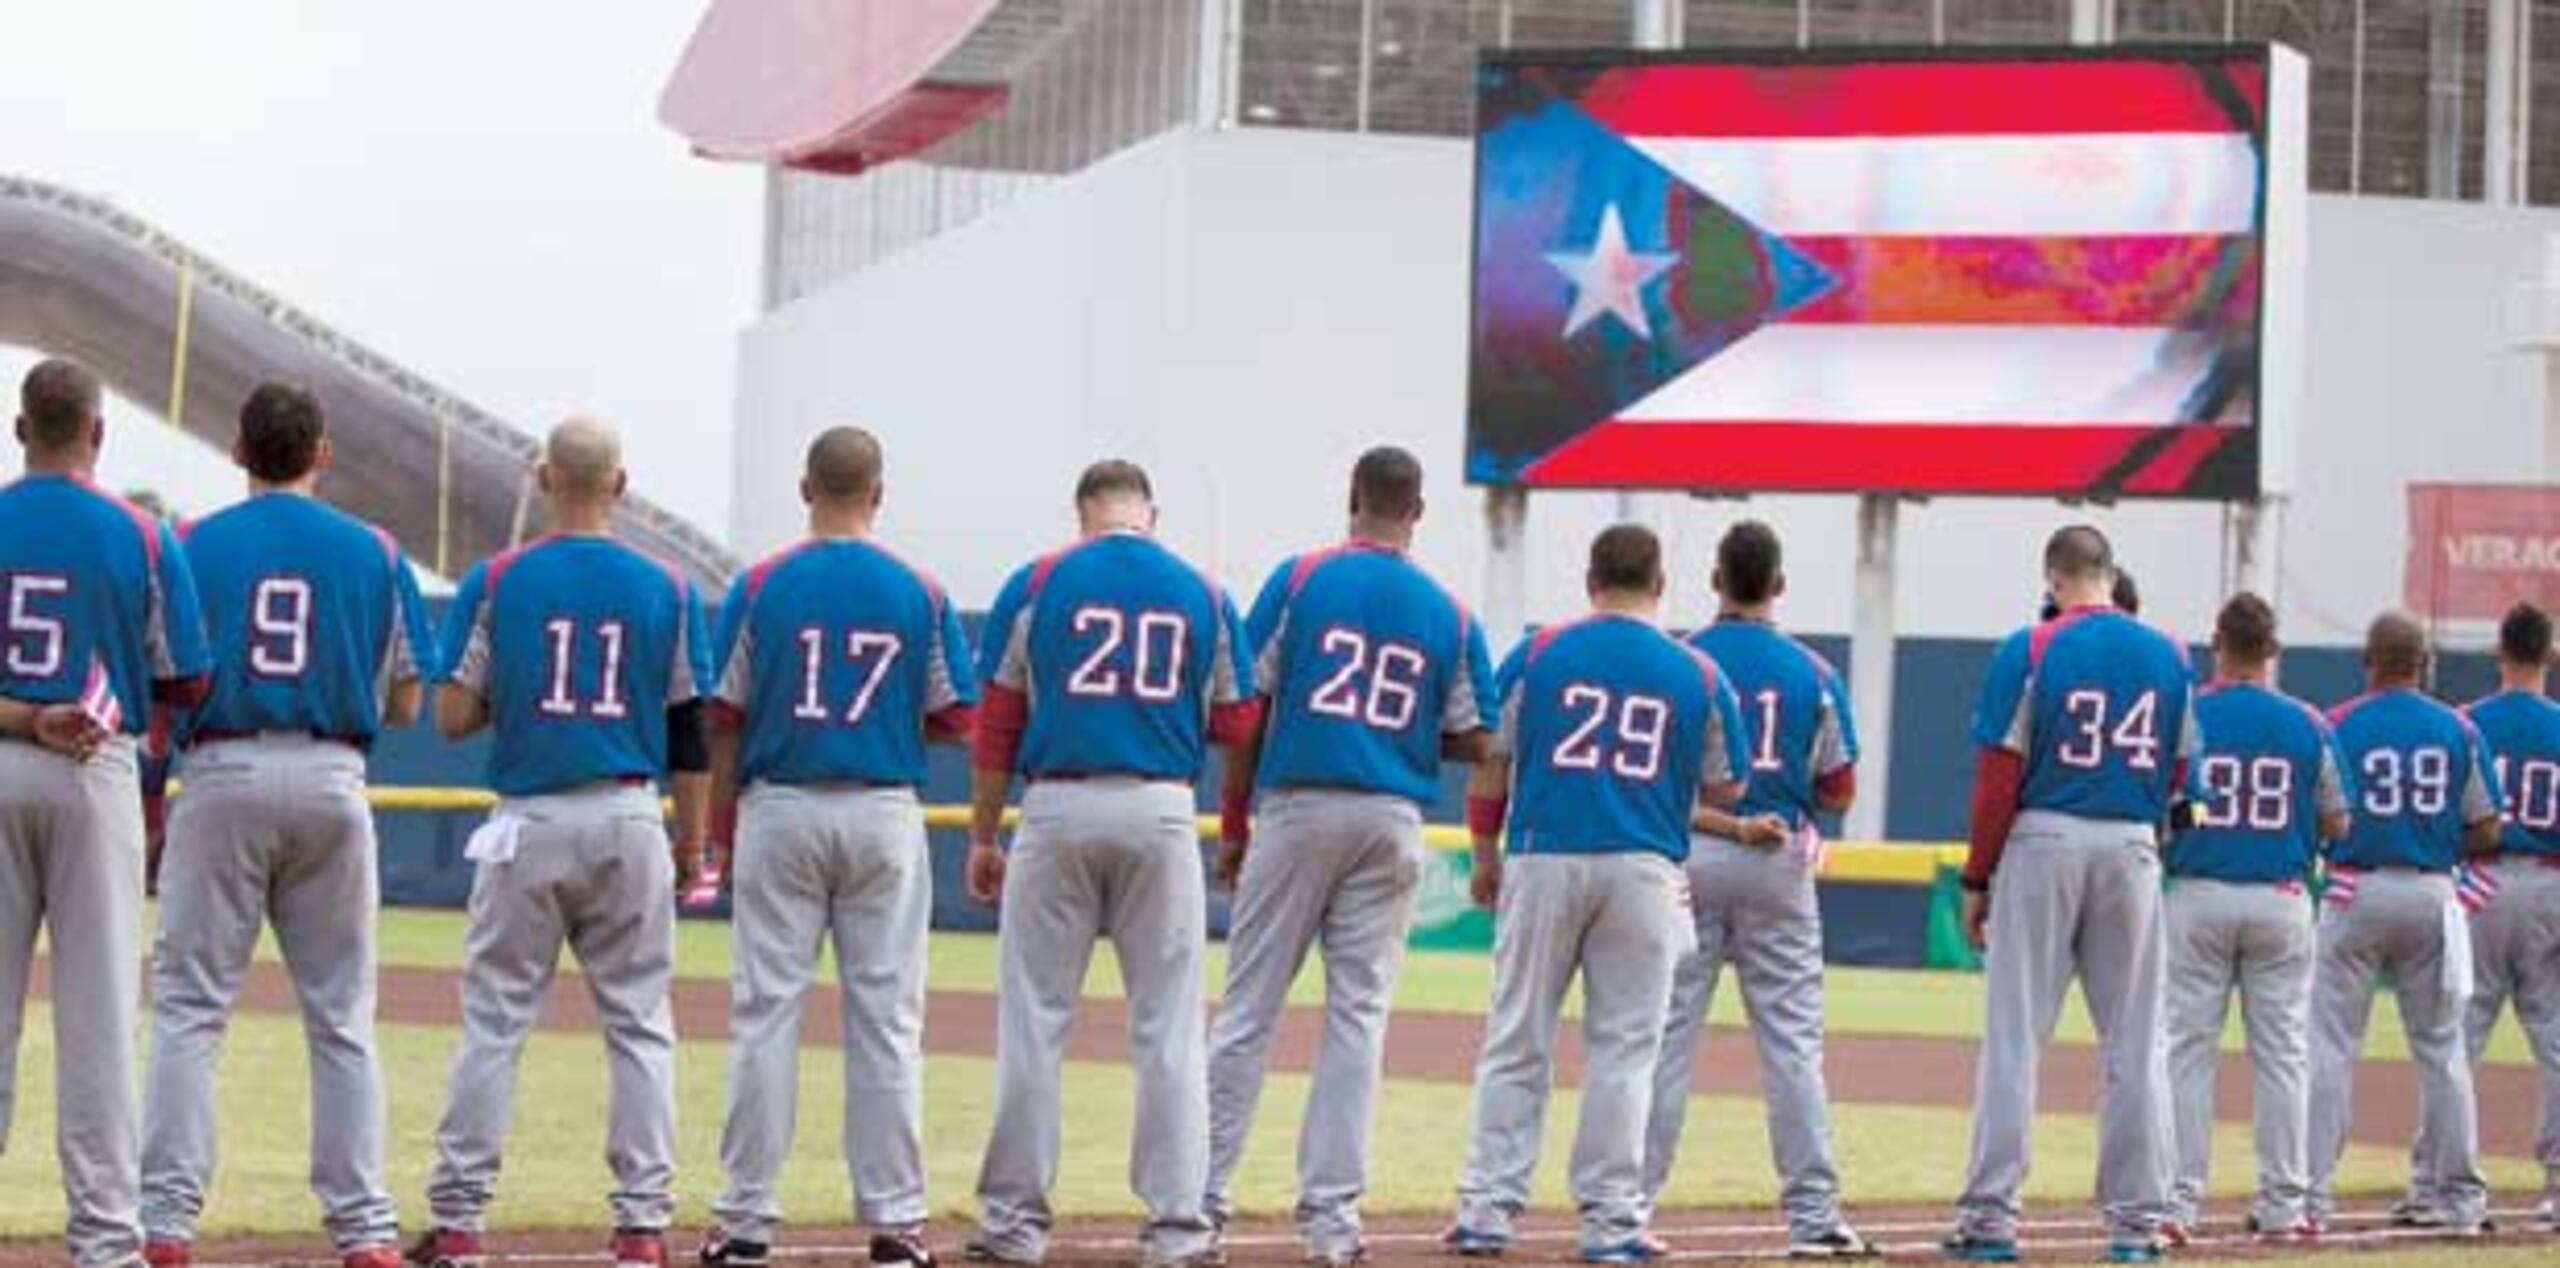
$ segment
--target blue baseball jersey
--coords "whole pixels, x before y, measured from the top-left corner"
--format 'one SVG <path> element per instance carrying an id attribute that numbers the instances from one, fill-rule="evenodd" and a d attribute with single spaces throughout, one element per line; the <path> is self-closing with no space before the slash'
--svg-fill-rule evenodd
<path id="1" fill-rule="evenodd" d="M 1508 842 L 1513 853 L 1606 853 L 1654 851 L 1677 861 L 1687 858 L 1690 820 L 1702 788 L 1746 781 L 1740 710 L 1734 690 L 1711 659 L 1642 618 L 1597 614 L 1535 634 L 1511 653 L 1497 675 L 1501 704 L 1499 746 L 1513 762 Z"/>
<path id="2" fill-rule="evenodd" d="M 208 733 L 296 731 L 365 744 L 380 729 L 384 700 L 394 684 L 427 676 L 434 646 L 412 571 L 390 534 L 309 496 L 277 490 L 255 496 L 191 525 L 181 537 L 200 592 L 213 658 L 212 682 L 201 704 L 180 718 L 178 739 L 183 746 Z"/>
<path id="3" fill-rule="evenodd" d="M 1977 745 L 2019 753 L 2025 765 L 2018 808 L 2062 813 L 2093 820 L 2162 823 L 2182 766 L 2197 753 L 2201 733 L 2194 714 L 2192 678 L 2185 651 L 2165 635 L 2109 607 L 2081 607 L 2012 634 L 1996 650 L 1983 687 L 1973 729 Z"/>
<path id="4" fill-rule="evenodd" d="M 2357 788 L 2349 834 L 2329 848 L 2331 861 L 2355 868 L 2395 867 L 2445 872 L 2459 862 L 2465 826 L 2497 816 L 2501 799 L 2478 730 L 2460 712 L 2413 689 L 2396 688 L 2361 696 L 2340 706 L 2331 715 L 2342 758 Z"/>
<path id="5" fill-rule="evenodd" d="M 2505 798 L 2500 850 L 2518 853 L 2560 854 L 2560 705 L 2543 694 L 2507 689 L 2475 702 L 2465 710 L 2490 754 L 2494 777 Z"/>
<path id="6" fill-rule="evenodd" d="M 1491 661 L 1481 627 L 1458 602 L 1400 551 L 1379 544 L 1355 541 L 1288 559 L 1271 574 L 1245 623 L 1257 683 L 1270 702 L 1257 782 L 1266 787 L 1317 787 L 1386 793 L 1425 803 L 1438 795 L 1442 738 L 1494 727 Z"/>
<path id="7" fill-rule="evenodd" d="M 33 472 L 0 489 L 0 695 L 32 703 L 64 703 L 79 700 L 93 675 L 102 675 L 116 702 L 120 730 L 140 736 L 150 723 L 153 684 L 198 679 L 210 668 L 196 585 L 174 531 L 159 518 L 97 488 L 87 477 Z"/>
<path id="8" fill-rule="evenodd" d="M 2312 706 L 2255 682 L 2216 683 L 2199 694 L 2196 708 L 2203 739 L 2195 776 L 2194 825 L 2176 836 L 2166 848 L 2166 864 L 2173 874 L 2240 883 L 2269 883 L 2306 878 L 2320 847 L 2319 824 L 2324 816 L 2348 811 L 2351 789 L 2329 725 Z"/>
<path id="9" fill-rule="evenodd" d="M 1817 812 L 1815 783 L 1855 764 L 1858 742 L 1848 698 L 1832 665 L 1812 650 L 1763 620 L 1727 616 L 1693 634 L 1689 641 L 1721 669 L 1741 704 L 1741 744 L 1749 769 L 1749 786 L 1735 813 L 1745 816 L 1772 814 L 1784 819 L 1791 829 L 1801 829 Z"/>
<path id="10" fill-rule="evenodd" d="M 715 704 L 740 730 L 739 781 L 811 784 L 921 785 L 926 776 L 926 728 L 932 716 L 975 703 L 978 690 L 958 616 L 940 586 L 888 550 L 868 540 L 839 538 L 805 540 L 756 564 L 734 582 L 720 613 Z"/>
<path id="11" fill-rule="evenodd" d="M 1255 690 L 1237 613 L 1222 588 L 1149 535 L 1123 531 L 1091 537 L 1018 569 L 1003 586 L 988 615 L 980 651 L 980 677 L 990 688 L 992 710 L 997 689 L 1027 712 L 1017 764 L 1031 778 L 1109 774 L 1192 782 L 1202 767 L 1213 710 L 1241 705 Z"/>
<path id="12" fill-rule="evenodd" d="M 699 698 L 710 676 L 701 605 L 680 570 L 605 536 L 548 536 L 473 566 L 457 592 L 447 620 L 445 679 L 487 699 L 494 738 L 489 782 L 502 796 L 538 795 L 605 780 L 658 778 L 666 772 L 666 709 Z"/>

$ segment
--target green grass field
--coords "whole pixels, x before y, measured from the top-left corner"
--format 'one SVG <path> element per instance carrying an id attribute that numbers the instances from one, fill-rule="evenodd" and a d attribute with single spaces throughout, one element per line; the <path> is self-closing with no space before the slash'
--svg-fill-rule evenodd
<path id="1" fill-rule="evenodd" d="M 1829 1025 L 1835 1033 L 1967 1038 L 1977 1034 L 1982 1011 L 1979 976 L 1973 974 L 1842 967 L 1829 971 L 1826 988 Z M 1418 952 L 1409 957 L 1396 1002 L 1401 1009 L 1465 1013 L 1481 1012 L 1490 990 L 1490 959 L 1470 953 Z M 380 954 L 384 964 L 448 969 L 459 962 L 463 926 L 460 912 L 398 911 L 384 913 Z M 936 990 L 993 993 L 996 980 L 995 939 L 990 936 L 946 934 L 933 938 L 929 979 Z M 730 960 L 726 924 L 688 920 L 679 926 L 679 974 L 689 978 L 726 979 Z M 2392 1001 L 2386 996 L 2377 1003 L 2368 1051 L 2373 1056 L 2405 1060 L 2406 1049 Z M 2519 1028 L 2509 1023 L 2495 1033 L 2486 1059 L 2499 1063 L 2529 1064 L 2531 1059 Z M 1119 995 L 1122 987 L 1107 948 L 1096 955 L 1089 989 L 1096 994 Z M 2076 1004 L 2065 1009 L 2058 1037 L 2069 1044 L 2094 1041 L 2085 1015 Z M 1295 1002 L 1313 1004 L 1321 1001 L 1321 977 L 1313 960 L 1292 991 Z M 1715 1019 L 1737 1025 L 1744 1020 L 1739 999 L 1728 979 L 1715 1004 Z M 1213 995 L 1224 978 L 1224 947 L 1211 946 L 1207 977 Z M 2224 1045 L 2237 1052 L 2240 1042 L 2236 1004 Z"/>
<path id="2" fill-rule="evenodd" d="M 223 1067 L 224 1151 L 207 1231 L 296 1231 L 317 1226 L 304 1178 L 308 1118 L 304 1058 L 297 1026 L 290 1019 L 256 1016 L 234 1024 Z M 604 1219 L 601 1121 L 606 1106 L 598 1043 L 590 1037 L 544 1034 L 528 1047 L 498 1218 L 512 1226 L 593 1225 Z M 1966 1117 L 1959 1111 L 1852 1105 L 1837 1111 L 1841 1165 L 1854 1201 L 1932 1203 L 1948 1199 L 1964 1160 Z M 1455 1084 L 1404 1083 L 1382 1102 L 1372 1209 L 1437 1210 L 1449 1201 L 1461 1157 L 1468 1092 Z M 1120 1213 L 1134 1209 L 1124 1182 L 1133 1088 L 1125 1068 L 1079 1063 L 1070 1067 L 1058 1205 L 1067 1212 Z M 1766 1142 L 1757 1101 L 1702 1097 L 1693 1107 L 1684 1162 L 1668 1200 L 1676 1204 L 1752 1205 L 1769 1199 Z M 391 1160 L 394 1191 L 416 1216 L 454 1035 L 441 1029 L 391 1025 L 382 1032 L 391 1097 Z M 964 1212 L 991 1115 L 992 1061 L 936 1056 L 928 1061 L 927 1142 L 930 1185 L 939 1209 Z M 809 1053 L 802 1067 L 802 1127 L 786 1181 L 786 1207 L 809 1221 L 850 1219 L 837 1145 L 842 1114 L 830 1054 Z M 52 1099 L 40 1082 L 23 1087 L 15 1146 L 0 1162 L 0 1235 L 47 1235 L 61 1216 L 51 1153 Z M 680 1055 L 683 1223 L 700 1222 L 718 1181 L 716 1146 L 723 1104 L 723 1051 L 717 1043 L 688 1043 Z M 1250 1209 L 1285 1209 L 1304 1076 L 1274 1077 L 1239 1192 Z M 2040 1122 L 2030 1198 L 2085 1201 L 2094 1146 L 2093 1120 L 2073 1114 Z M 1554 1105 L 1539 1185 L 1542 1204 L 1563 1202 L 1562 1162 L 1574 1120 L 1575 1099 L 1568 1091 Z M 2350 1157 L 2346 1176 L 2355 1188 L 2388 1189 L 2403 1167 L 2395 1151 L 2359 1148 Z M 52 1069 L 46 1012 L 33 1008 L 21 1068 L 40 1080 Z M 2233 1129 L 2217 1139 L 2219 1176 L 2247 1176 L 2245 1131 Z M 2491 1179 L 2509 1190 L 2532 1179 L 2522 1163 L 2501 1162 Z"/>

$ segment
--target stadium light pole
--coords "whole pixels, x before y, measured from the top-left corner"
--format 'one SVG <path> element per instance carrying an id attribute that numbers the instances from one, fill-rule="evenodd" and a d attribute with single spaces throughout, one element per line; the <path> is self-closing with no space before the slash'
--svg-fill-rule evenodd
<path id="1" fill-rule="evenodd" d="M 1890 790 L 1898 621 L 1896 594 L 1899 500 L 1894 494 L 1860 494 L 1857 505 L 1857 546 L 1849 671 L 1852 711 L 1869 743 L 1859 756 L 1860 791 L 1843 824 L 1847 839 L 1869 841 L 1885 840 Z"/>

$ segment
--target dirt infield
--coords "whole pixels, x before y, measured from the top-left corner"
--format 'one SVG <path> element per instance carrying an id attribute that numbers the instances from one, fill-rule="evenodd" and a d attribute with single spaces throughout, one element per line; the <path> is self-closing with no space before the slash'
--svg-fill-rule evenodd
<path id="1" fill-rule="evenodd" d="M 2238 1229 L 2238 1209 L 2226 1209 L 2199 1231 L 2189 1257 L 2284 1260 L 2351 1257 L 2356 1251 L 2441 1249 L 2445 1262 L 2459 1262 L 2465 1251 L 2484 1246 L 2547 1246 L 2560 1259 L 2560 1239 L 2531 1227 L 2520 1212 L 2500 1212 L 2506 1231 L 2493 1238 L 2459 1244 L 2386 1227 L 2377 1213 L 2343 1217 L 2325 1243 L 2315 1247 L 2258 1245 Z M 1655 1227 L 1672 1243 L 1674 1263 L 1764 1263 L 1786 1257 L 1782 1227 L 1764 1212 L 1727 1209 L 1664 1211 Z M 2021 1247 L 2035 1263 L 2083 1263 L 2103 1261 L 2104 1234 L 2086 1213 L 2061 1207 L 2032 1210 L 2021 1230 Z M 1889 1262 L 1938 1262 L 1933 1243 L 1949 1226 L 1945 1207 L 1862 1207 L 1851 1213 L 1864 1231 L 1886 1249 Z M 1060 1223 L 1048 1262 L 1061 1268 L 1097 1268 L 1136 1262 L 1133 1221 L 1078 1219 Z M 1445 1268 L 1481 1262 L 1450 1257 L 1437 1248 L 1438 1217 L 1408 1214 L 1371 1219 L 1369 1241 L 1377 1268 L 1423 1265 Z M 204 1268 L 286 1265 L 335 1268 L 316 1236 L 226 1239 L 200 1244 L 196 1262 Z M 548 1231 L 494 1236 L 492 1264 L 604 1263 L 600 1232 Z M 1284 1223 L 1257 1219 L 1230 1227 L 1227 1244 L 1232 1262 L 1248 1268 L 1276 1268 L 1301 1263 L 1298 1241 Z M 779 1262 L 811 1265 L 864 1263 L 865 1236 L 857 1229 L 809 1227 L 792 1229 L 776 1253 Z M 1543 1212 L 1527 1220 L 1507 1264 L 1573 1263 L 1574 1234 L 1566 1217 Z M 59 1252 L 31 1241 L 0 1244 L 0 1265 L 52 1263 Z M 957 1246 L 970 1230 L 956 1221 L 942 1221 L 931 1232 L 948 1263 L 958 1268 Z M 670 1257 L 678 1264 L 691 1262 L 695 1231 L 683 1230 L 670 1234 Z"/>
<path id="2" fill-rule="evenodd" d="M 1826 1067 L 1835 1101 L 1962 1110 L 1972 1102 L 1975 1044 L 1967 1039 L 1836 1034 L 1827 1043 Z M 1461 1013 L 1400 1012 L 1394 1020 L 1386 1063 L 1390 1078 L 1463 1083 L 1472 1077 L 1481 1020 Z M 2404 1062 L 2368 1061 L 2359 1068 L 2355 1140 L 2397 1149 L 2414 1134 L 2417 1097 L 2414 1067 Z M 2528 1066 L 2482 1066 L 2477 1087 L 2482 1107 L 2515 1106 L 2517 1113 L 2481 1113 L 2483 1148 L 2492 1154 L 2531 1157 L 2536 1073 Z M 460 1014 L 457 974 L 451 970 L 394 967 L 380 973 L 380 1016 L 384 1022 L 458 1027 Z M 995 1039 L 995 997 L 984 993 L 935 992 L 927 1009 L 928 1052 L 992 1056 Z M 1759 1075 L 1751 1043 L 1738 1027 L 1717 1027 L 1702 1050 L 1693 1088 L 1702 1095 L 1758 1096 Z M 2086 1045 L 2055 1045 L 2042 1063 L 2039 1101 L 2046 1111 L 2086 1113 L 2094 1103 L 2099 1080 L 2097 1052 Z M 1106 1061 L 1124 1058 L 1128 1016 L 1122 1000 L 1095 998 L 1081 1008 L 1068 1046 L 1069 1059 Z M 674 1002 L 679 1033 L 699 1040 L 725 1037 L 729 1005 L 727 986 L 717 981 L 679 980 Z M 1273 1068 L 1301 1073 L 1311 1069 L 1321 1029 L 1321 1013 L 1311 1008 L 1291 1008 L 1274 1043 Z M 241 1007 L 256 1013 L 293 1015 L 297 1008 L 289 979 L 278 963 L 254 964 L 242 990 Z M 580 979 L 564 971 L 552 993 L 542 1023 L 547 1030 L 591 1031 L 596 1016 Z M 838 1002 L 833 990 L 820 986 L 808 995 L 802 1035 L 811 1046 L 833 1047 L 840 1036 Z M 2219 1118 L 2247 1122 L 2248 1073 L 2244 1059 L 2226 1054 L 2217 1083 Z M 1569 1033 L 1560 1047 L 1560 1081 L 1577 1080 L 1580 1072 L 1579 1037 Z"/>

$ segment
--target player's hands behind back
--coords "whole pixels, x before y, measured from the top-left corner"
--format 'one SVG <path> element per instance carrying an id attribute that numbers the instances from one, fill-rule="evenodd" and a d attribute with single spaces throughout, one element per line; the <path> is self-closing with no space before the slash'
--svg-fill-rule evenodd
<path id="1" fill-rule="evenodd" d="M 43 706 L 35 714 L 32 727 L 33 738 L 44 748 L 82 760 L 90 758 L 108 737 L 108 732 L 80 704 L 67 702 Z"/>
<path id="2" fill-rule="evenodd" d="M 1237 887 L 1248 850 L 1248 842 L 1225 837 L 1220 843 L 1214 866 L 1214 877 L 1219 886 L 1232 892 Z"/>
<path id="3" fill-rule="evenodd" d="M 1962 895 L 1961 908 L 1961 925 L 1968 944 L 1978 952 L 1987 948 L 1987 924 L 1990 908 L 1990 894 L 1967 889 Z"/>
<path id="4" fill-rule="evenodd" d="M 985 905 L 995 905 L 1001 897 L 1006 870 L 1006 857 L 993 840 L 971 842 L 965 866 L 966 887 L 972 898 Z"/>
<path id="5" fill-rule="evenodd" d="M 1737 836 L 1739 843 L 1749 847 L 1773 850 L 1786 845 L 1792 833 L 1783 817 L 1771 813 L 1761 813 L 1737 820 Z"/>

